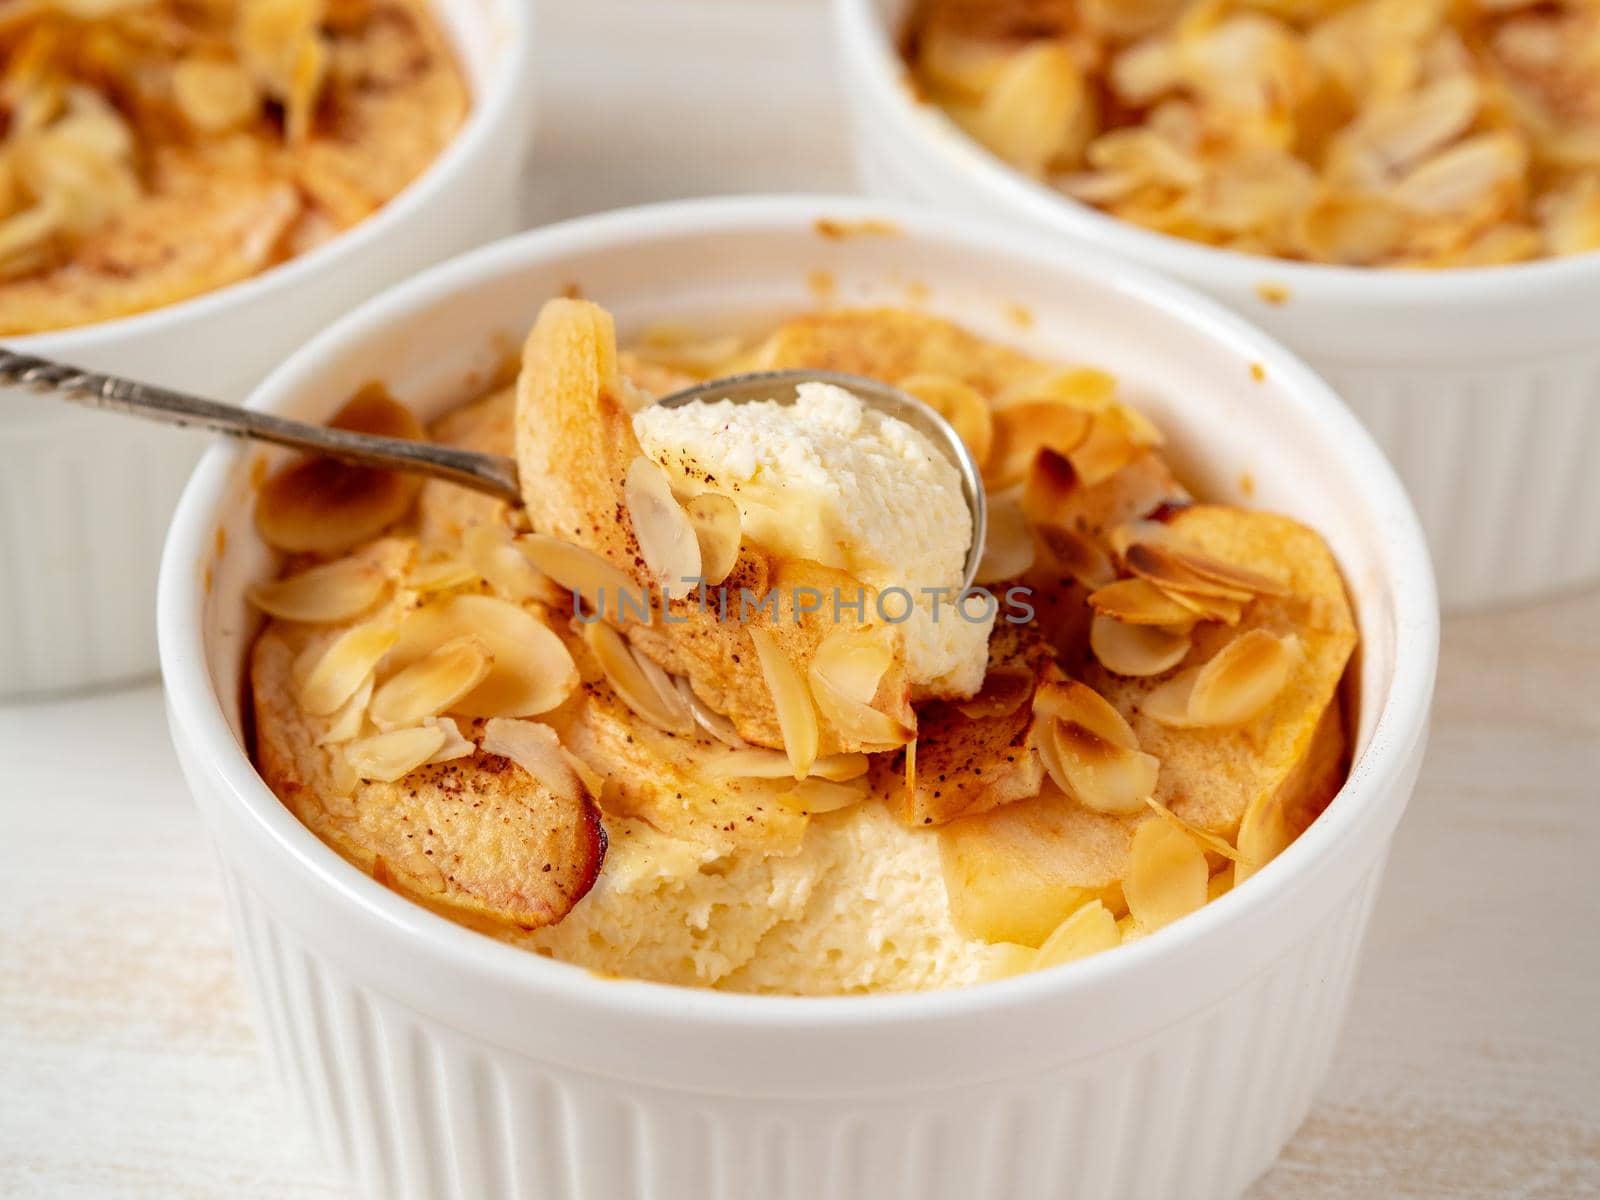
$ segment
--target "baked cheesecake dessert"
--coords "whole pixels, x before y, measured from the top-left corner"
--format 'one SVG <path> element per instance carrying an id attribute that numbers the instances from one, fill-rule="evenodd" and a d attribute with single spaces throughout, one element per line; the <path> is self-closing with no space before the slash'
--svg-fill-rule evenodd
<path id="1" fill-rule="evenodd" d="M 950 988 L 1065 962 L 1153 933 L 1248 879 L 1315 819 L 1343 783 L 1351 749 L 1340 687 L 1358 640 L 1343 581 L 1323 539 L 1293 519 L 1195 498 L 1168 466 L 1162 433 L 1094 366 L 1045 363 L 919 311 L 832 310 L 791 318 L 757 339 L 655 335 L 619 352 L 610 316 L 592 303 L 561 298 L 545 305 L 508 383 L 449 412 L 427 430 L 376 386 L 353 398 L 334 423 L 516 456 L 524 491 L 518 507 L 455 486 L 315 460 L 292 462 L 259 486 L 256 526 L 285 555 L 281 575 L 251 590 L 264 621 L 249 662 L 256 762 L 266 782 L 304 824 L 358 868 L 441 915 L 524 948 L 607 975 L 737 991 L 809 995 Z M 710 377 L 785 367 L 841 372 L 895 383 L 947 417 L 982 468 L 990 515 L 976 589 L 961 590 L 974 527 L 956 468 L 917 430 L 827 383 L 757 402 L 651 407 L 652 398 Z"/>
<path id="2" fill-rule="evenodd" d="M 0 337 L 86 325 L 169 305 L 241 281 L 321 244 L 373 214 L 433 162 L 461 125 L 470 100 L 464 77 L 425 0 L 8 0 L 0 6 Z"/>
<path id="3" fill-rule="evenodd" d="M 1114 216 L 1164 233 L 1246 253 L 1349 266 L 1404 267 L 1482 266 L 1588 252 L 1600 248 L 1600 10 L 1588 0 L 1307 0 L 1274 4 L 1183 0 L 918 0 L 905 33 L 905 54 L 919 92 L 1010 165 Z"/>

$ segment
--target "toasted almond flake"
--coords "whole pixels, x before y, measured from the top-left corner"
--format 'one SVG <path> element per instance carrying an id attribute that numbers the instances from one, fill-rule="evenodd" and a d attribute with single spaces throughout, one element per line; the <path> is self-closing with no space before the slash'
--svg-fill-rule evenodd
<path id="1" fill-rule="evenodd" d="M 502 525 L 480 524 L 467 528 L 462 537 L 463 552 L 473 571 L 491 586 L 496 594 L 515 603 L 535 601 L 547 604 L 561 604 L 569 598 L 569 594 L 535 568 L 514 544 L 511 529 Z"/>
<path id="2" fill-rule="evenodd" d="M 444 731 L 445 740 L 440 749 L 433 754 L 427 761 L 429 765 L 456 760 L 476 753 L 477 746 L 462 734 L 458 725 L 453 719 L 446 717 L 433 717 L 425 721 L 425 725 L 436 727 Z"/>
<path id="3" fill-rule="evenodd" d="M 492 668 L 493 658 L 483 640 L 469 634 L 445 643 L 389 678 L 377 689 L 370 706 L 370 714 L 375 724 L 384 729 L 412 725 L 444 712 L 484 681 Z"/>
<path id="4" fill-rule="evenodd" d="M 1218 621 L 1231 626 L 1238 624 L 1242 617 L 1246 602 L 1217 596 L 1201 595 L 1163 589 L 1157 589 L 1172 602 L 1188 610 L 1194 619 Z"/>
<path id="5" fill-rule="evenodd" d="M 1143 578 L 1122 579 L 1098 589 L 1088 596 L 1088 603 L 1097 613 L 1127 625 L 1142 625 L 1174 630 L 1187 630 L 1199 615 L 1190 606 L 1171 596 Z"/>
<path id="6" fill-rule="evenodd" d="M 974 582 L 981 584 L 997 583 L 1017 578 L 1034 565 L 1035 545 L 1029 524 L 1016 501 L 991 498 L 988 508 L 986 539 Z"/>
<path id="7" fill-rule="evenodd" d="M 460 594 L 441 597 L 409 612 L 400 625 L 400 636 L 384 665 L 386 671 L 401 671 L 455 639 L 472 635 L 481 641 L 492 664 L 489 673 L 470 692 L 451 703 L 451 710 L 466 717 L 514 717 L 539 715 L 561 705 L 579 685 L 577 667 L 563 641 L 530 612 L 508 601 L 488 595 Z"/>
<path id="8" fill-rule="evenodd" d="M 1231 861 L 1236 861 L 1241 857 L 1240 852 L 1225 839 L 1182 818 L 1165 805 L 1153 797 L 1146 798 L 1148 805 L 1158 814 L 1175 825 L 1206 848 Z"/>
<path id="9" fill-rule="evenodd" d="M 1093 421 L 1091 415 L 1063 405 L 1046 402 L 1024 402 L 995 410 L 993 447 L 983 474 L 989 490 L 999 490 L 1024 482 L 1027 478 L 1040 449 L 1050 449 L 1062 454 L 1071 454 L 1089 434 Z"/>
<path id="10" fill-rule="evenodd" d="M 780 794 L 778 798 L 785 806 L 808 815 L 823 814 L 842 810 L 859 803 L 867 797 L 869 790 L 864 777 L 848 783 L 840 783 L 812 777 L 797 782 L 792 789 Z"/>
<path id="11" fill-rule="evenodd" d="M 988 460 L 992 450 L 994 437 L 993 420 L 989 404 L 974 387 L 952 376 L 930 373 L 920 373 L 902 379 L 896 386 L 925 403 L 947 419 L 966 445 L 980 470 Z"/>
<path id="12" fill-rule="evenodd" d="M 366 723 L 367 708 L 374 690 L 375 674 L 369 673 L 352 695 L 330 717 L 326 730 L 317 740 L 319 745 L 334 745 L 352 740 L 361 735 Z"/>
<path id="13" fill-rule="evenodd" d="M 695 526 L 672 493 L 667 475 L 660 465 L 641 455 L 630 463 L 624 479 L 623 497 L 642 557 L 655 585 L 664 597 L 675 598 L 692 591 L 701 575 L 701 552 Z"/>
<path id="14" fill-rule="evenodd" d="M 1185 670 L 1159 684 L 1143 696 L 1139 703 L 1140 712 L 1160 724 L 1172 728 L 1192 728 L 1195 724 L 1189 716 L 1189 704 L 1195 682 L 1201 668 L 1197 666 Z"/>
<path id="15" fill-rule="evenodd" d="M 742 536 L 742 518 L 737 504 L 727 496 L 708 492 L 689 498 L 683 506 L 695 532 L 700 554 L 700 573 L 707 585 L 721 584 L 731 572 L 738 559 Z"/>
<path id="16" fill-rule="evenodd" d="M 1175 632 L 1157 626 L 1126 624 L 1098 612 L 1091 621 L 1090 646 L 1097 659 L 1108 670 L 1116 674 L 1131 677 L 1147 677 L 1161 674 L 1177 666 L 1189 652 L 1193 640 L 1187 631 Z"/>
<path id="17" fill-rule="evenodd" d="M 1281 638 L 1264 630 L 1254 629 L 1240 634 L 1203 666 L 1194 680 L 1187 706 L 1190 720 L 1200 727 L 1221 727 L 1242 724 L 1262 712 L 1283 689 L 1301 656 L 1298 639 L 1291 635 Z"/>
<path id="18" fill-rule="evenodd" d="M 1100 899 L 1093 899 L 1074 910 L 1040 946 L 1033 963 L 1034 970 L 1060 965 L 1120 945 L 1121 935 L 1116 919 Z"/>
<path id="19" fill-rule="evenodd" d="M 770 630 L 753 626 L 750 634 L 767 688 L 771 697 L 788 756 L 797 780 L 806 776 L 816 759 L 819 745 L 819 732 L 817 714 L 805 679 L 784 652 Z"/>
<path id="20" fill-rule="evenodd" d="M 1097 589 L 1110 584 L 1116 579 L 1116 569 L 1107 551 L 1095 541 L 1069 528 L 1051 523 L 1038 523 L 1034 529 L 1035 537 L 1050 558 L 1077 583 L 1087 589 Z"/>
<path id="21" fill-rule="evenodd" d="M 1123 408 L 1116 406 L 1094 415 L 1088 434 L 1071 450 L 1070 461 L 1085 486 L 1092 487 L 1112 477 L 1142 452 L 1145 443 L 1141 440 L 1154 429 L 1147 421 L 1136 429 Z"/>
<path id="22" fill-rule="evenodd" d="M 354 626 L 337 636 L 307 674 L 298 694 L 300 705 L 306 712 L 320 716 L 332 714 L 356 693 L 397 639 L 398 631 L 391 622 L 373 621 Z"/>
<path id="23" fill-rule="evenodd" d="M 362 778 L 345 753 L 340 751 L 332 754 L 328 762 L 332 797 L 337 797 L 335 804 L 341 814 L 347 814 L 351 820 L 357 815 L 351 796 L 362 783 Z"/>
<path id="24" fill-rule="evenodd" d="M 429 725 L 383 732 L 347 743 L 344 753 L 345 758 L 360 780 L 391 782 L 400 779 L 425 763 L 447 743 L 447 731 L 439 725 Z"/>
<path id="25" fill-rule="evenodd" d="M 1085 414 L 1101 412 L 1112 403 L 1117 389 L 1117 382 L 1114 376 L 1095 367 L 1076 367 L 1059 370 L 1052 370 L 1026 378 L 1005 388 L 996 396 L 994 406 L 998 410 L 1032 404 L 1061 405 Z"/>
<path id="26" fill-rule="evenodd" d="M 1207 895 L 1207 903 L 1211 902 L 1230 891 L 1235 886 L 1237 862 L 1229 862 L 1219 871 L 1211 876 L 1208 882 Z"/>
<path id="27" fill-rule="evenodd" d="M 1127 547 L 1124 563 L 1132 573 L 1172 593 L 1220 597 L 1241 602 L 1252 600 L 1252 591 L 1242 586 L 1227 584 L 1203 576 L 1194 571 L 1187 557 L 1182 555 L 1170 545 L 1154 545 L 1147 542 L 1135 542 Z"/>
<path id="28" fill-rule="evenodd" d="M 1067 722 L 1075 722 L 1115 745 L 1128 749 L 1138 750 L 1137 737 L 1119 711 L 1094 689 L 1077 680 L 1045 682 L 1039 686 L 1034 696 L 1034 710 L 1044 716 Z"/>
<path id="29" fill-rule="evenodd" d="M 1169 526 L 1161 522 L 1147 518 L 1126 522 L 1114 528 L 1108 536 L 1108 544 L 1117 558 L 1125 558 L 1129 547 L 1139 542 L 1155 545 L 1164 545 L 1177 542 L 1177 537 Z"/>
<path id="30" fill-rule="evenodd" d="M 978 720 L 1008 715 L 1024 704 L 1031 701 L 1036 683 L 1035 673 L 1027 667 L 1000 666 L 991 669 L 985 677 L 979 692 L 969 699 L 956 704 L 957 709 L 971 720 Z"/>
<path id="31" fill-rule="evenodd" d="M 857 629 L 837 628 L 818 646 L 807 673 L 812 697 L 822 716 L 846 739 L 870 749 L 887 749 L 903 744 L 913 735 L 911 730 L 871 705 L 880 683 L 893 661 L 893 650 L 883 629 Z"/>
<path id="32" fill-rule="evenodd" d="M 1204 853 L 1185 831 L 1164 820 L 1148 819 L 1136 828 L 1131 843 L 1128 869 L 1123 885 L 1130 912 L 1142 932 L 1153 932 L 1198 909 L 1207 901 L 1209 873 Z"/>
<path id="33" fill-rule="evenodd" d="M 1238 855 L 1235 865 L 1235 886 L 1249 878 L 1282 852 L 1293 839 L 1277 791 L 1264 789 L 1253 796 L 1244 814 L 1237 837 Z"/>
<path id="34" fill-rule="evenodd" d="M 562 746 L 561 755 L 582 782 L 589 795 L 597 801 L 601 799 L 607 777 L 595 769 L 581 758 Z"/>
<path id="35" fill-rule="evenodd" d="M 737 778 L 770 779 L 794 778 L 793 765 L 785 753 L 765 748 L 752 748 L 741 750 L 730 750 L 706 760 L 704 769 L 708 777 L 716 779 Z M 838 782 L 846 782 L 863 776 L 870 765 L 867 756 L 859 752 L 818 757 L 812 764 L 807 776 Z"/>
<path id="36" fill-rule="evenodd" d="M 555 731 L 549 726 L 536 721 L 496 718 L 485 723 L 482 750 L 510 759 L 556 796 L 569 800 L 581 799 L 586 793 L 585 785 L 569 761 Z"/>
<path id="37" fill-rule="evenodd" d="M 476 582 L 482 576 L 469 562 L 461 558 L 447 557 L 414 566 L 403 579 L 403 586 L 424 595 L 459 588 Z"/>
<path id="38" fill-rule="evenodd" d="M 1052 737 L 1066 784 L 1064 790 L 1090 808 L 1113 814 L 1126 814 L 1138 811 L 1155 789 L 1159 773 L 1159 762 L 1154 756 L 1120 745 L 1077 721 L 1051 721 L 1046 737 Z"/>
<path id="39" fill-rule="evenodd" d="M 621 621 L 624 596 L 639 599 L 640 589 L 626 573 L 590 550 L 548 535 L 533 533 L 515 538 L 516 548 L 526 556 L 536 569 L 572 594 L 580 597 L 591 611 Z"/>
<path id="40" fill-rule="evenodd" d="M 670 702 L 641 666 L 642 660 L 619 632 L 603 622 L 593 621 L 582 626 L 584 639 L 600 664 L 610 687 L 629 709 L 654 726 L 671 733 L 685 735 L 693 732 L 693 718 L 688 705 L 674 689 L 674 697 Z"/>
<path id="41" fill-rule="evenodd" d="M 748 744 L 741 738 L 733 724 L 727 717 L 715 711 L 696 694 L 687 678 L 679 677 L 676 681 L 676 687 L 688 706 L 695 723 L 717 740 L 734 749 L 749 749 Z"/>
<path id="42" fill-rule="evenodd" d="M 1036 525 L 1053 522 L 1080 486 L 1079 475 L 1068 456 L 1045 446 L 1036 453 L 1028 470 L 1021 500 L 1022 511 L 1029 521 Z"/>
<path id="43" fill-rule="evenodd" d="M 250 587 L 246 596 L 251 604 L 271 616 L 286 620 L 307 623 L 335 623 L 351 620 L 374 606 L 389 586 L 389 576 L 378 563 L 360 556 L 350 556 L 311 568 L 296 575 Z"/>

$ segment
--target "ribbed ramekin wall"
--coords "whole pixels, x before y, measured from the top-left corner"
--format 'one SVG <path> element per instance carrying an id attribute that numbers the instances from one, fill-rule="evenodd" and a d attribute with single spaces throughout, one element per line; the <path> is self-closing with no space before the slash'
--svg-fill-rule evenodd
<path id="1" fill-rule="evenodd" d="M 1487 369 L 1431 369 L 1410 371 L 1387 366 L 1364 368 L 1314 362 L 1375 436 L 1408 488 L 1428 537 L 1444 604 L 1459 606 L 1511 600 L 1600 578 L 1600 474 L 1595 461 L 1600 448 L 1600 350 Z"/>
<path id="2" fill-rule="evenodd" d="M 185 479 L 204 446 L 204 438 L 114 417 L 68 410 L 38 422 L 0 423 L 0 622 L 0 699 L 63 688 L 104 684 L 152 673 L 156 668 L 154 613 L 156 572 L 165 531 Z M 0 405 L 35 405 L 42 401 L 0 388 Z"/>
<path id="3" fill-rule="evenodd" d="M 1303 1118 L 1328 1067 L 1381 869 L 1381 861 L 1356 883 L 1304 943 L 1222 1001 L 1134 1044 L 1110 1048 L 1091 1061 L 937 1092 L 817 1101 L 710 1095 L 646 1087 L 537 1062 L 436 1022 L 351 980 L 305 945 L 224 866 L 239 962 L 271 1064 L 289 1102 L 328 1158 L 365 1196 L 412 1199 L 495 1197 L 510 1200 L 930 1200 L 1233 1196 L 1268 1166 Z"/>

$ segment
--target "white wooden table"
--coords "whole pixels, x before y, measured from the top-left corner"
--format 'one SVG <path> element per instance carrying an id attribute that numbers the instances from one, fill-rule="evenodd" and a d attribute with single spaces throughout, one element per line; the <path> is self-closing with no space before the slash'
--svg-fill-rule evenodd
<path id="1" fill-rule="evenodd" d="M 1447 624 L 1431 755 L 1395 849 L 1335 1071 L 1316 1108 L 1255 1197 L 1559 1197 L 1600 1194 L 1600 590 Z M 241 1006 L 213 867 L 167 744 L 159 690 L 153 684 L 111 695 L 0 710 L 0 1197 L 311 1197 L 343 1194 L 274 1104 Z M 666 197 L 729 191 L 847 189 L 850 182 L 820 7 L 812 0 L 557 0 L 544 6 L 547 83 L 537 166 L 530 180 L 529 222 Z"/>

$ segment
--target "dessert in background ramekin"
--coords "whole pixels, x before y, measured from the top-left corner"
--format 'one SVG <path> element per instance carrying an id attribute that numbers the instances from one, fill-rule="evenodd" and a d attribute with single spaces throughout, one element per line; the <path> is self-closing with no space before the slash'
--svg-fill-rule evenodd
<path id="1" fill-rule="evenodd" d="M 302 251 L 283 262 L 161 307 L 127 303 L 105 312 L 150 309 L 76 327 L 3 339 L 16 350 L 225 400 L 237 400 L 295 345 L 372 293 L 408 273 L 516 227 L 517 183 L 531 122 L 531 14 L 520 0 L 440 0 L 430 6 L 471 93 L 470 106 L 451 139 L 418 176 L 374 212 L 326 240 L 308 225 Z M 0 541 L 0 697 L 116 682 L 150 672 L 155 665 L 151 588 L 161 536 L 183 477 L 203 446 L 200 438 L 79 411 L 56 399 L 0 388 L 0 509 L 7 513 Z"/>
<path id="2" fill-rule="evenodd" d="M 1181 472 L 1206 494 L 1290 514 L 1324 533 L 1348 582 L 1361 633 L 1355 760 L 1346 786 L 1305 833 L 1249 882 L 1150 938 L 1049 971 L 959 990 L 908 996 L 802 997 L 734 995 L 601 977 L 482 937 L 396 896 L 322 844 L 269 792 L 246 756 L 241 696 L 252 622 L 244 592 L 277 568 L 253 532 L 253 484 L 280 456 L 218 446 L 195 475 L 170 534 L 160 596 L 163 663 L 175 746 L 221 857 L 243 972 L 277 1073 L 331 1157 L 371 1195 L 636 1193 L 732 1197 L 1233 1195 L 1267 1166 L 1304 1114 L 1330 1056 L 1386 850 L 1421 761 L 1436 652 L 1437 616 L 1430 569 L 1413 512 L 1379 452 L 1326 388 L 1272 341 L 1181 289 L 1086 251 L 1058 255 L 1022 238 L 874 203 L 798 198 L 695 202 L 586 219 L 508 241 L 437 269 L 371 303 L 308 346 L 255 394 L 257 405 L 322 420 L 374 376 L 425 419 L 443 411 L 473 379 L 488 380 L 546 299 L 576 290 L 615 312 L 624 341 L 657 323 L 761 326 L 830 296 L 852 306 L 915 304 L 1044 358 L 1101 362 L 1168 434 Z"/>
<path id="3" fill-rule="evenodd" d="M 1041 230 L 1092 242 L 1205 289 L 1287 342 L 1328 378 L 1373 431 L 1411 491 L 1431 543 L 1446 604 L 1469 605 L 1515 598 L 1586 581 L 1600 575 L 1600 489 L 1578 448 L 1600 438 L 1600 411 L 1594 385 L 1600 365 L 1583 317 L 1600 295 L 1600 258 L 1591 252 L 1500 266 L 1461 266 L 1439 271 L 1389 270 L 1300 262 L 1217 248 L 1118 219 L 1008 165 L 966 134 L 942 109 L 921 99 L 897 47 L 913 6 L 901 0 L 836 0 L 837 27 L 862 179 L 874 190 L 992 217 L 1000 212 Z M 1248 22 L 1270 39 L 1273 19 L 1256 13 Z M 1165 10 L 1150 6 L 1143 16 L 1164 22 Z"/>

